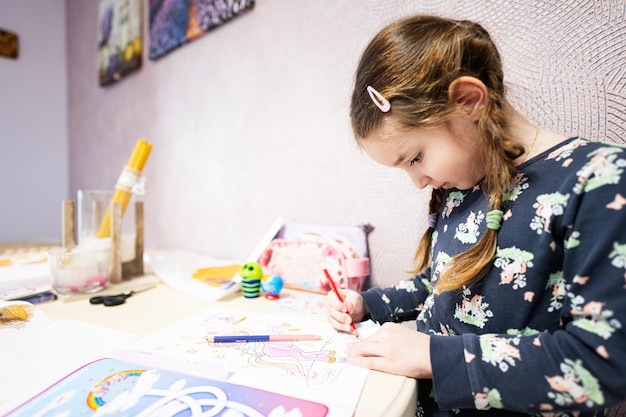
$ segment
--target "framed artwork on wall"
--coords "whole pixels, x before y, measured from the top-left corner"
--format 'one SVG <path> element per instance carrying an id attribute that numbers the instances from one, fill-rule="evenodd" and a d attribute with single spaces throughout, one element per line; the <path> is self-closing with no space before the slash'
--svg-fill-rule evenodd
<path id="1" fill-rule="evenodd" d="M 142 61 L 142 31 L 143 27 L 142 0 L 100 0 L 98 15 L 98 60 L 99 84 L 104 86 L 120 80 L 124 76 L 131 72 L 140 68 Z"/>
<path id="2" fill-rule="evenodd" d="M 154 60 L 164 55 L 174 49 L 201 36 L 210 30 L 224 24 L 244 12 L 254 7 L 254 0 L 149 0 L 150 9 L 149 16 L 149 58 Z"/>
<path id="3" fill-rule="evenodd" d="M 13 59 L 18 59 L 18 38 L 17 34 L 6 30 L 0 29 L 0 56 L 2 56 Z"/>

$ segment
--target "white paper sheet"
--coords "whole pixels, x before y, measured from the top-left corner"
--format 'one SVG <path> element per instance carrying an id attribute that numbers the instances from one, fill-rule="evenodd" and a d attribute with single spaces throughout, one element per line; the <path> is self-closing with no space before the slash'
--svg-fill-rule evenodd
<path id="1" fill-rule="evenodd" d="M 41 320 L 31 326 L 9 334 L 0 334 L 0 368 L 2 376 L 0 380 L 0 415 L 3 415 L 23 402 L 65 376 L 71 371 L 91 361 L 105 356 L 111 351 L 135 339 L 137 335 L 115 331 L 99 326 L 75 320 L 46 320 L 43 315 Z M 46 321 L 44 325 L 40 321 Z"/>
<path id="2" fill-rule="evenodd" d="M 313 320 L 294 315 L 247 313 L 242 311 L 211 308 L 183 321 L 129 343 L 124 349 L 202 364 L 220 369 L 228 382 L 249 386 L 299 398 L 322 403 L 329 407 L 329 417 L 353 416 L 368 374 L 367 370 L 350 364 L 344 353 L 346 345 L 356 341 L 354 335 L 336 332 L 325 320 Z M 321 340 L 290 342 L 224 343 L 207 343 L 207 336 L 225 334 L 291 334 L 295 333 L 317 334 L 321 336 Z M 371 334 L 378 328 L 372 325 L 365 324 L 358 327 L 363 338 Z"/>

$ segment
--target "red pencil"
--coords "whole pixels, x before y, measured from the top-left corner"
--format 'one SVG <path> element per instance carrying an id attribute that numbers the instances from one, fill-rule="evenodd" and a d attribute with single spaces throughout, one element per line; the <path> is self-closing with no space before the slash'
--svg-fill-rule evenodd
<path id="1" fill-rule="evenodd" d="M 337 288 L 334 282 L 327 269 L 324 269 L 324 272 L 333 292 L 334 292 L 338 299 L 343 303 L 344 301 Z M 350 325 L 352 332 L 355 336 L 355 337 L 359 338 L 359 335 L 354 324 L 354 322 L 351 322 Z"/>

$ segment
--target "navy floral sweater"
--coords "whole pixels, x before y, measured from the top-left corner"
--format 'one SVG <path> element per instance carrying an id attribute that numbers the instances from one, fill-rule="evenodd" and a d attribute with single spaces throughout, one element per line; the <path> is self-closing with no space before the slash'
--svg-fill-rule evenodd
<path id="1" fill-rule="evenodd" d="M 451 189 L 447 194 L 433 234 L 432 265 L 414 278 L 385 289 L 375 288 L 362 293 L 373 320 L 379 322 L 416 320 L 418 330 L 430 335 L 433 380 L 420 380 L 417 415 L 458 415 L 528 415 L 581 416 L 602 415 L 602 409 L 626 397 L 626 289 L 626 149 L 616 145 L 571 138 L 520 166 L 513 192 L 509 195 L 498 239 L 497 252 L 487 276 L 474 286 L 437 295 L 432 292 L 433 286 L 449 259 L 473 245 L 486 230 L 487 201 L 479 186 L 466 190 Z"/>

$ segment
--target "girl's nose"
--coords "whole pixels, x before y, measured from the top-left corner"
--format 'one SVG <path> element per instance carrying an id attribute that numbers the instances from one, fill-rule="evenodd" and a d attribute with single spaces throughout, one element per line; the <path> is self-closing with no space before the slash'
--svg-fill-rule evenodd
<path id="1" fill-rule="evenodd" d="M 426 176 L 418 175 L 410 175 L 410 178 L 413 184 L 419 189 L 423 189 L 429 185 L 431 181 L 430 177 Z"/>

